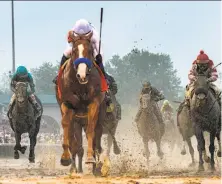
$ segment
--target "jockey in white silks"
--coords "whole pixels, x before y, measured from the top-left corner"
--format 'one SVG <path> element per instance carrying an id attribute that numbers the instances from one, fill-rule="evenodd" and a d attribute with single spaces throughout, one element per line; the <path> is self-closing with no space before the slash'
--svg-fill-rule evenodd
<path id="1" fill-rule="evenodd" d="M 93 55 L 97 64 L 100 68 L 103 73 L 105 78 L 106 78 L 106 75 L 103 64 L 103 53 L 101 47 L 100 50 L 100 54 L 99 51 L 99 44 L 100 40 L 99 35 L 97 31 L 93 25 L 88 21 L 84 19 L 77 20 L 74 26 L 68 33 L 67 39 L 68 43 L 68 47 L 65 50 L 61 59 L 60 66 L 61 67 L 65 62 L 65 61 L 71 57 L 72 49 L 72 41 L 70 37 L 69 36 L 70 31 L 77 35 L 85 35 L 91 32 L 93 33 L 90 41 L 91 41 L 92 46 L 93 50 Z M 57 83 L 57 77 L 52 81 L 55 83 Z M 110 102 L 110 99 L 109 100 Z"/>

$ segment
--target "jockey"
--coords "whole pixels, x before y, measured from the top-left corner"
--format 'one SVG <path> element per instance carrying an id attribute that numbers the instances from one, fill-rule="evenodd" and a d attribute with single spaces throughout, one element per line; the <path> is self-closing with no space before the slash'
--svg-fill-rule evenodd
<path id="1" fill-rule="evenodd" d="M 207 81 L 209 82 L 210 86 L 210 88 L 214 90 L 215 94 L 218 99 L 219 105 L 221 105 L 220 98 L 220 91 L 215 84 L 212 83 L 218 79 L 218 75 L 217 70 L 218 69 L 214 68 L 214 64 L 212 60 L 209 59 L 208 55 L 205 54 L 204 51 L 201 50 L 199 55 L 198 55 L 196 60 L 193 62 L 192 67 L 188 75 L 189 81 L 190 79 L 190 84 L 188 84 L 186 88 L 185 99 L 185 104 L 189 106 L 189 101 L 192 90 L 193 92 L 194 86 L 194 82 L 196 79 L 196 74 L 201 72 L 202 71 L 207 71 L 207 69 L 211 69 L 210 70 Z"/>
<path id="2" fill-rule="evenodd" d="M 156 89 L 155 87 L 151 86 L 151 83 L 149 82 L 145 82 L 144 81 L 143 86 L 140 96 L 140 103 L 141 101 L 142 95 L 145 94 L 152 92 L 151 93 L 151 97 L 155 102 L 156 100 L 156 104 L 159 101 L 164 99 L 165 98 L 163 94 Z M 158 106 L 158 104 L 157 104 L 153 106 L 154 110 L 154 112 L 156 116 L 158 119 L 159 123 L 163 123 L 163 120 L 162 115 Z M 138 122 L 140 116 L 142 112 L 142 108 L 141 105 L 135 119 L 135 122 Z"/>
<path id="3" fill-rule="evenodd" d="M 168 100 L 165 100 L 163 103 L 162 108 L 161 106 L 161 111 L 162 113 L 166 112 L 173 113 L 173 109 Z"/>
<path id="4" fill-rule="evenodd" d="M 28 82 L 30 86 L 31 92 L 29 99 L 32 104 L 34 108 L 37 112 L 36 117 L 39 117 L 41 113 L 41 107 L 36 100 L 35 95 L 33 94 L 35 91 L 35 87 L 32 76 L 24 66 L 19 66 L 16 71 L 16 73 L 12 76 L 11 81 L 11 85 L 10 83 L 11 89 L 14 93 L 15 91 L 15 86 L 17 82 Z M 16 98 L 15 94 L 13 94 L 9 104 L 8 117 L 11 118 L 12 107 Z"/>
<path id="5" fill-rule="evenodd" d="M 114 99 L 116 94 L 117 94 L 118 90 L 117 84 L 115 80 L 112 76 L 107 73 L 106 74 L 106 80 L 107 78 L 109 88 L 111 92 L 114 96 Z M 114 101 L 116 101 L 117 115 L 117 119 L 120 120 L 121 120 L 121 106 L 117 100 Z"/>
<path id="6" fill-rule="evenodd" d="M 89 33 L 92 32 L 93 34 L 91 38 L 91 42 L 93 49 L 93 55 L 95 59 L 96 63 L 100 68 L 105 78 L 106 78 L 106 75 L 103 63 L 102 49 L 100 49 L 100 54 L 99 51 L 99 43 L 100 41 L 97 30 L 95 28 L 91 23 L 84 19 L 77 20 L 73 28 L 68 32 L 67 41 L 69 44 L 67 48 L 65 50 L 61 59 L 60 66 L 61 67 L 65 62 L 65 61 L 71 57 L 72 49 L 72 41 L 70 37 L 69 36 L 70 34 L 68 33 L 72 32 L 79 35 L 84 35 Z M 110 103 L 111 101 L 109 95 L 105 95 L 107 96 L 107 102 Z M 57 77 L 52 81 L 55 83 L 57 83 Z"/>

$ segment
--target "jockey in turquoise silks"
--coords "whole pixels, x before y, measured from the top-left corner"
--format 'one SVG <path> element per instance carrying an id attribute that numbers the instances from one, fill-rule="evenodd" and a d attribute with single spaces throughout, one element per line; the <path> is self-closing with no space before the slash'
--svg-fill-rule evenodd
<path id="1" fill-rule="evenodd" d="M 31 91 L 29 98 L 30 101 L 37 113 L 36 116 L 37 118 L 41 113 L 41 107 L 39 103 L 37 102 L 34 94 L 35 90 L 35 86 L 33 80 L 32 75 L 30 74 L 25 66 L 19 66 L 16 71 L 14 75 L 13 75 L 11 79 L 11 83 L 10 86 L 12 91 L 15 92 L 15 87 L 17 82 L 28 82 L 30 87 Z M 16 97 L 14 93 L 12 96 L 9 104 L 8 117 L 11 118 L 11 114 L 13 105 Z"/>

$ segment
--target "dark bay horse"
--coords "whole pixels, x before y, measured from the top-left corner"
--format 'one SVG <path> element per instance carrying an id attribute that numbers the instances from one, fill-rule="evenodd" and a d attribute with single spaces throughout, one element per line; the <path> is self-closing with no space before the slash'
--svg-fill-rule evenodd
<path id="1" fill-rule="evenodd" d="M 43 108 L 41 103 L 39 99 L 36 97 L 37 102 L 41 105 L 42 108 L 41 115 L 35 119 L 35 112 L 33 107 L 29 100 L 28 83 L 24 82 L 17 82 L 16 85 L 15 89 L 15 93 L 16 99 L 12 109 L 12 118 L 9 118 L 10 124 L 11 127 L 15 134 L 16 146 L 15 144 L 14 151 L 14 157 L 15 159 L 19 159 L 19 150 L 23 155 L 25 152 L 27 147 L 25 146 L 21 146 L 20 141 L 21 143 L 21 136 L 24 132 L 29 134 L 30 142 L 30 148 L 29 159 L 30 163 L 34 163 L 35 161 L 35 149 L 37 136 L 40 128 L 40 124 L 43 111 Z"/>
<path id="2" fill-rule="evenodd" d="M 92 33 L 82 36 L 77 36 L 71 33 L 70 37 L 72 38 L 73 47 L 71 59 L 68 60 L 59 73 L 58 80 L 58 84 L 56 87 L 56 95 L 58 103 L 60 106 L 62 116 L 63 138 L 63 153 L 61 159 L 61 165 L 67 166 L 71 164 L 71 160 L 70 153 L 75 154 L 73 151 L 79 148 L 75 147 L 79 145 L 80 136 L 82 136 L 82 129 L 76 129 L 75 120 L 76 117 L 87 116 L 87 125 L 85 129 L 88 143 L 87 149 L 87 156 L 86 163 L 94 165 L 95 163 L 95 142 L 97 142 L 99 152 L 101 152 L 100 140 L 102 135 L 102 128 L 99 129 L 99 123 L 97 123 L 99 115 L 100 110 L 104 102 L 105 92 L 101 92 L 102 84 L 101 76 L 101 72 L 93 62 L 94 61 L 93 54 L 92 46 L 90 42 L 90 38 L 92 37 Z M 96 132 L 96 130 L 100 130 L 100 133 Z M 76 134 L 80 135 L 77 138 Z"/>
<path id="3" fill-rule="evenodd" d="M 210 87 L 210 85 L 207 80 L 206 74 L 198 74 L 196 80 L 193 85 L 194 85 L 194 88 L 192 96 L 190 102 L 191 109 L 190 110 L 191 115 L 191 119 L 193 123 L 194 131 L 197 141 L 198 145 L 199 159 L 199 171 L 200 171 L 204 170 L 203 163 L 203 154 L 205 151 L 205 142 L 203 134 L 204 130 L 210 133 L 210 142 L 209 151 L 211 155 L 210 162 L 212 171 L 215 170 L 214 153 L 215 150 L 214 141 L 218 133 L 218 129 L 220 122 L 221 112 L 220 107 L 218 101 L 215 97 L 214 92 Z"/>

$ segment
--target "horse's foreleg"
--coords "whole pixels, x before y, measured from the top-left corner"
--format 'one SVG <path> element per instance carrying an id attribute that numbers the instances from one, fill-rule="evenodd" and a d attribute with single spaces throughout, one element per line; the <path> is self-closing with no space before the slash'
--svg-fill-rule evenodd
<path id="1" fill-rule="evenodd" d="M 219 131 L 216 135 L 218 143 L 219 151 L 218 149 L 217 156 L 220 157 L 221 157 L 221 144 L 220 133 Z"/>
<path id="2" fill-rule="evenodd" d="M 186 146 L 185 145 L 186 141 L 184 139 L 183 142 L 183 147 L 182 145 L 181 155 L 186 155 Z"/>
<path id="3" fill-rule="evenodd" d="M 150 152 L 148 146 L 148 138 L 144 137 L 141 139 L 143 139 L 143 143 L 144 147 L 143 155 L 146 157 L 148 166 L 149 166 L 149 162 Z"/>
<path id="4" fill-rule="evenodd" d="M 111 155 L 110 154 L 110 151 L 112 146 L 113 140 L 109 132 L 108 131 L 107 142 L 107 156 Z"/>
<path id="5" fill-rule="evenodd" d="M 94 155 L 93 144 L 94 139 L 95 135 L 95 131 L 96 125 L 98 119 L 99 109 L 99 101 L 96 101 L 95 99 L 95 101 L 91 103 L 88 107 L 88 124 L 86 130 L 86 136 L 88 141 L 88 145 L 87 156 L 86 163 L 95 163 Z"/>
<path id="6" fill-rule="evenodd" d="M 82 127 L 80 123 L 79 122 L 75 122 L 74 126 L 75 136 L 76 141 L 77 145 L 76 146 L 78 158 L 78 168 L 77 172 L 79 173 L 83 173 L 82 165 L 82 161 L 84 153 L 83 145 L 82 136 Z"/>
<path id="7" fill-rule="evenodd" d="M 15 137 L 16 145 L 14 147 L 14 159 L 19 159 L 19 154 L 18 150 L 22 149 L 21 148 L 21 143 L 20 145 L 21 139 L 21 133 L 20 133 L 15 130 Z"/>
<path id="8" fill-rule="evenodd" d="M 189 148 L 190 156 L 191 154 L 192 163 L 189 165 L 192 166 L 195 164 L 194 155 L 194 150 L 192 145 L 191 138 L 187 138 L 187 140 L 186 140 Z"/>
<path id="9" fill-rule="evenodd" d="M 214 142 L 216 134 L 215 132 L 211 132 L 210 135 L 210 144 L 209 149 L 211 156 L 211 161 L 210 162 L 211 166 L 211 170 L 214 171 L 215 169 L 214 155 L 215 147 Z"/>
<path id="10" fill-rule="evenodd" d="M 72 157 L 72 162 L 70 170 L 71 175 L 73 173 L 77 173 L 76 161 L 77 147 L 77 140 L 75 139 L 74 130 L 75 130 L 74 127 L 74 123 L 75 123 L 77 122 L 72 122 L 70 123 L 69 132 L 69 149 L 71 153 Z"/>
<path id="11" fill-rule="evenodd" d="M 70 109 L 63 104 L 61 106 L 62 116 L 63 114 L 62 119 L 63 135 L 63 153 L 60 161 L 63 166 L 69 166 L 71 164 L 71 160 L 69 150 L 69 134 L 70 124 L 72 120 L 73 114 L 73 110 Z"/>
<path id="12" fill-rule="evenodd" d="M 161 160 L 162 158 L 163 160 L 163 156 L 164 154 L 161 148 L 161 138 L 159 138 L 155 141 L 156 143 L 157 149 L 157 153 Z"/>
<path id="13" fill-rule="evenodd" d="M 36 143 L 36 135 L 32 134 L 29 135 L 30 142 L 30 146 L 29 161 L 30 163 L 34 163 L 35 161 L 35 155 L 34 151 Z"/>
<path id="14" fill-rule="evenodd" d="M 198 143 L 197 147 L 199 154 L 199 171 L 203 171 L 204 169 L 203 163 L 204 164 L 203 158 L 203 154 L 205 151 L 205 142 L 202 130 L 201 129 L 199 126 L 195 126 L 195 134 L 197 141 L 197 145 Z"/>

